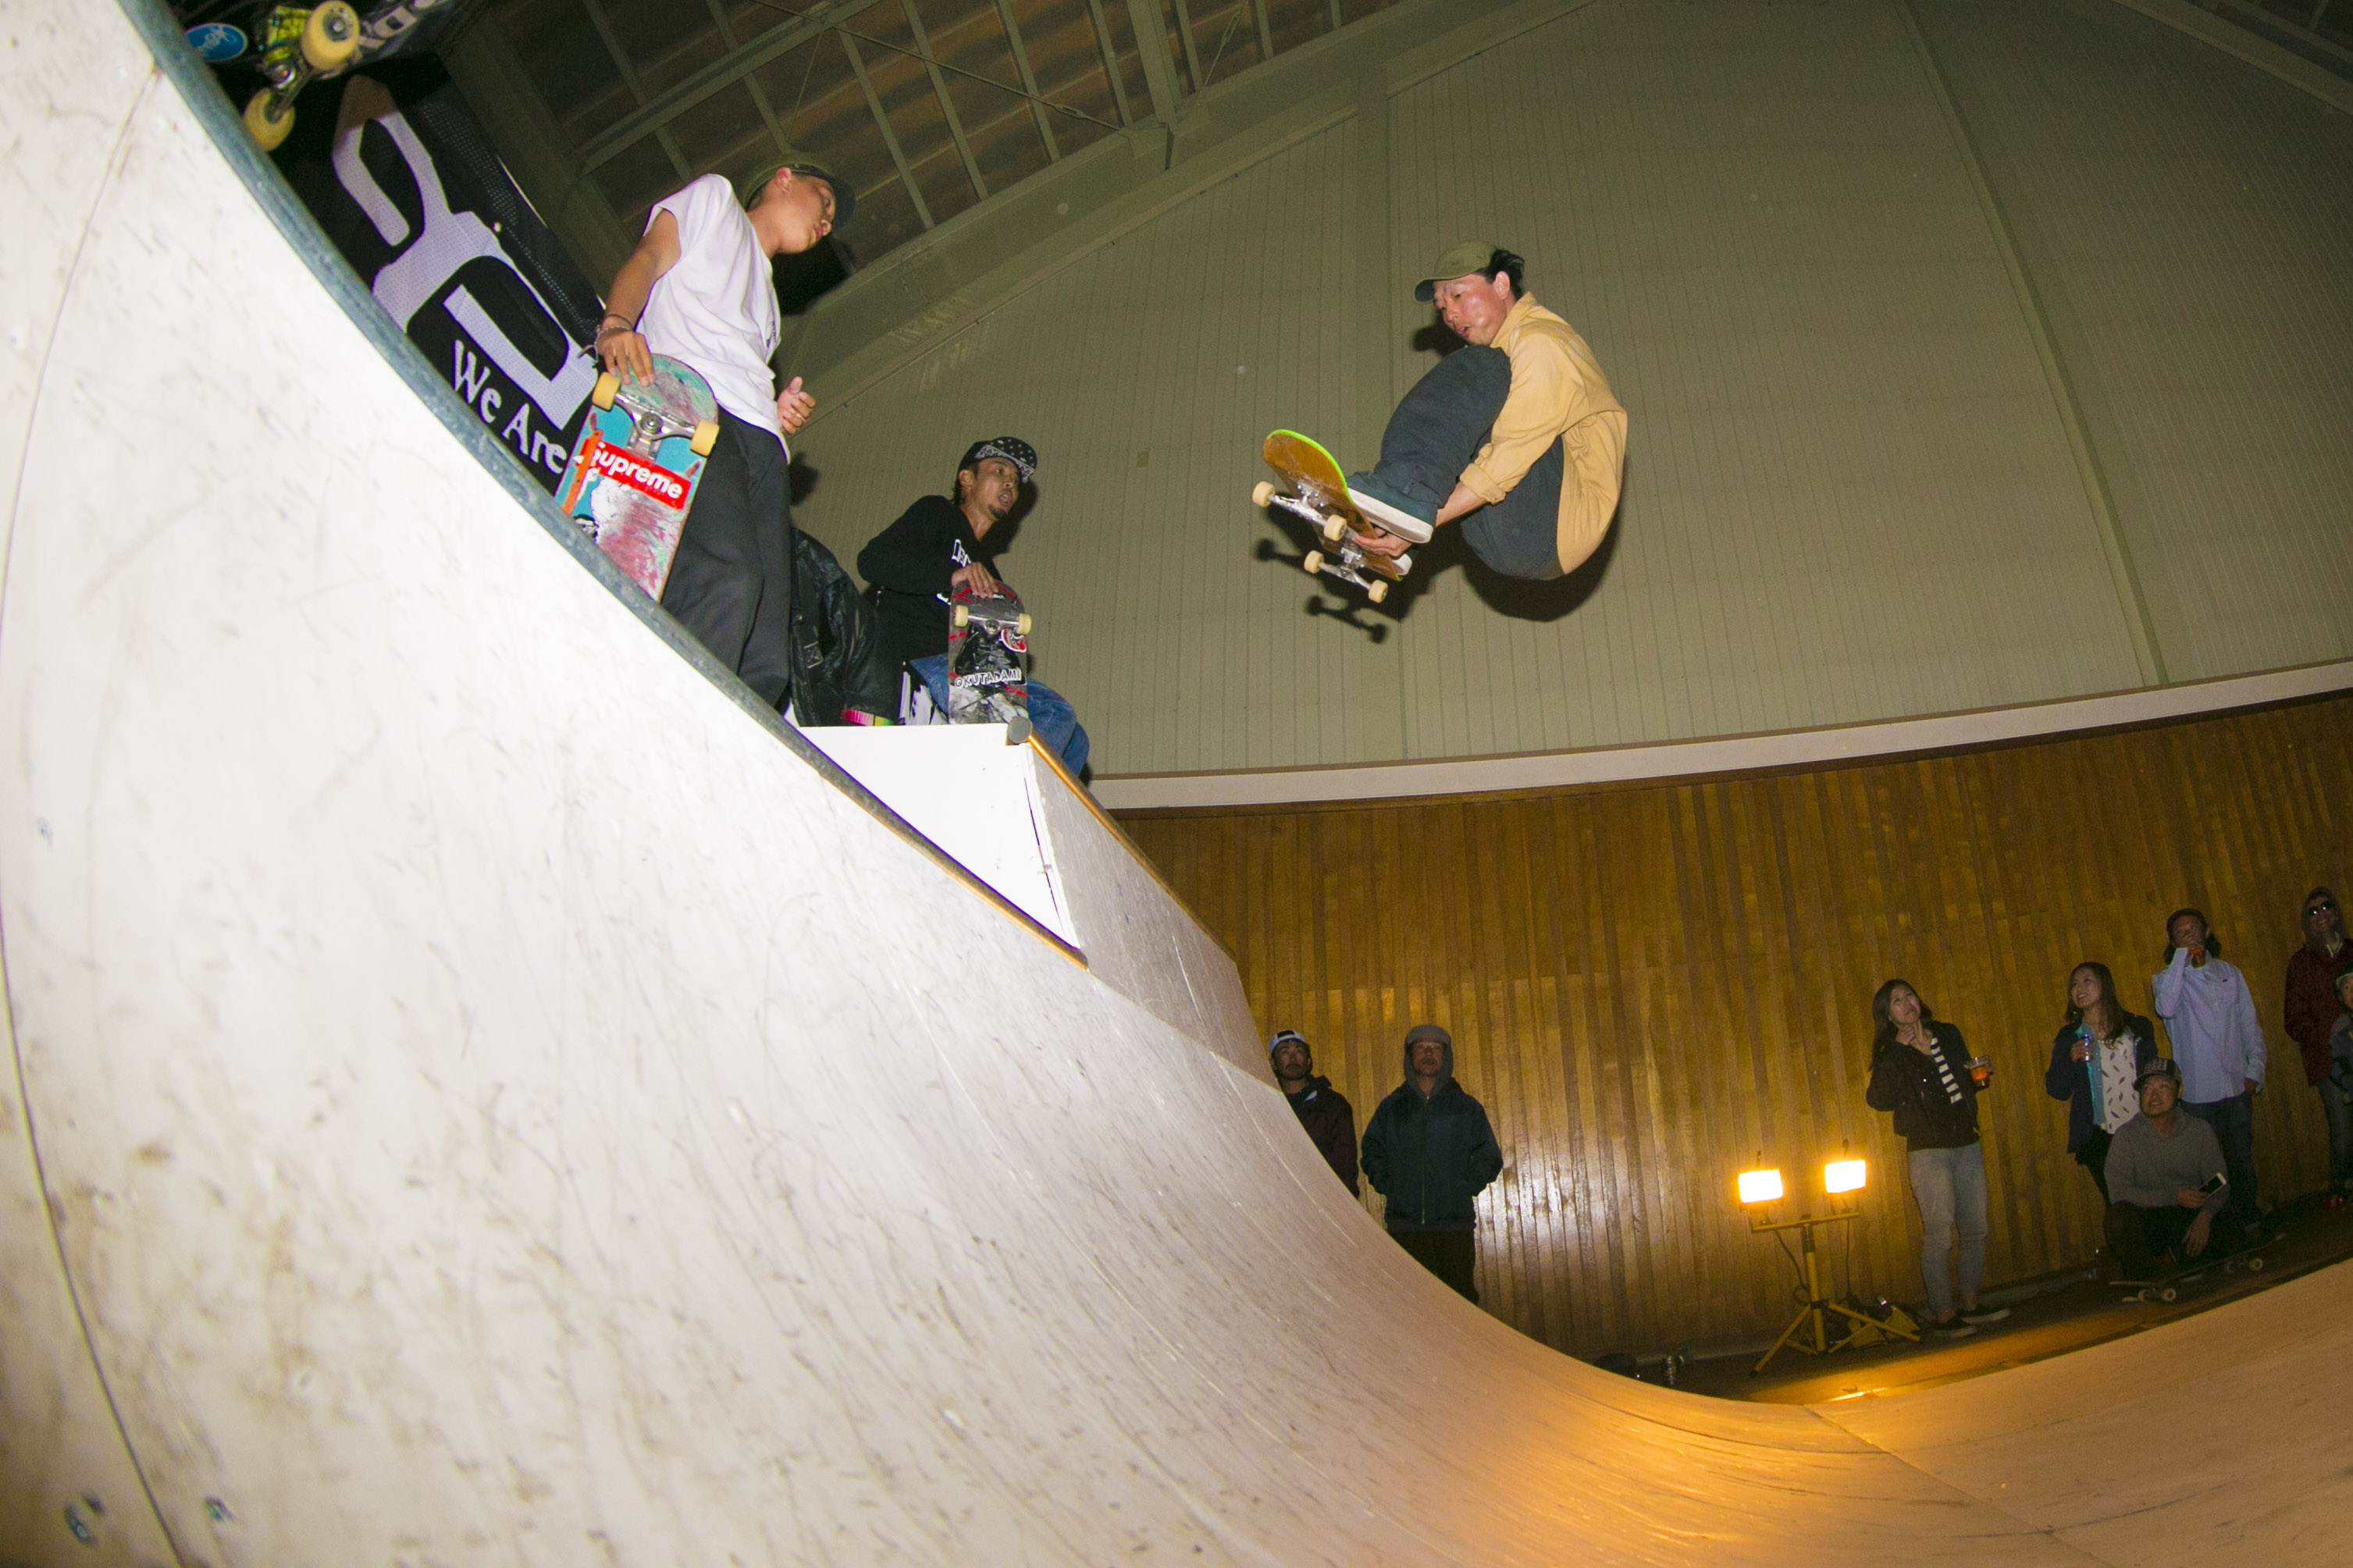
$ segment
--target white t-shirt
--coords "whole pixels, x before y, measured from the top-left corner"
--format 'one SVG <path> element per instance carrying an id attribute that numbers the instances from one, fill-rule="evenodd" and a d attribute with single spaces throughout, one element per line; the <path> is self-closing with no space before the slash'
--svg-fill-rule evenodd
<path id="1" fill-rule="evenodd" d="M 638 326 L 652 352 L 671 356 L 693 367 L 708 380 L 720 406 L 745 421 L 782 436 L 776 415 L 775 379 L 768 362 L 779 343 L 780 323 L 770 258 L 763 253 L 749 219 L 724 177 L 706 174 L 656 204 L 648 217 L 649 227 L 659 213 L 670 212 L 677 226 L 681 255 L 671 268 L 655 282 Z"/>

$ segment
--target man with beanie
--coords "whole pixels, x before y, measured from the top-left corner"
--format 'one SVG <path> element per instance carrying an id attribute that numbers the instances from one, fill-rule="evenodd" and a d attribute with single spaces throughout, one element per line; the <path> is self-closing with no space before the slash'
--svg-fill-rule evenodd
<path id="1" fill-rule="evenodd" d="M 771 708 L 782 708 L 792 671 L 792 531 L 786 440 L 804 425 L 815 405 L 797 376 L 779 393 L 769 362 L 780 343 L 780 318 L 772 267 L 776 256 L 805 252 L 851 216 L 855 192 L 813 159 L 791 153 L 735 192 L 721 175 L 705 174 L 654 204 L 642 237 L 615 275 L 594 344 L 604 368 L 625 378 L 651 379 L 653 354 L 670 355 L 693 368 L 709 383 L 721 411 L 720 427 L 661 595 L 662 606 Z"/>
<path id="2" fill-rule="evenodd" d="M 1293 1029 L 1279 1030 L 1269 1042 L 1270 1061 L 1278 1083 L 1309 1138 L 1352 1195 L 1360 1195 L 1356 1131 L 1352 1105 L 1324 1077 L 1313 1075 L 1312 1051 L 1307 1041 Z"/>
<path id="3" fill-rule="evenodd" d="M 992 529 L 1005 521 L 1037 472 L 1038 454 L 1027 441 L 1009 436 L 974 442 L 958 463 L 953 497 L 929 496 L 919 499 L 860 552 L 858 572 L 875 591 L 885 659 L 910 668 L 943 714 L 948 708 L 949 595 L 961 587 L 985 597 L 1004 591 L 986 541 Z M 1031 678 L 1027 683 L 1029 718 L 1039 740 L 1074 778 L 1083 774 L 1091 743 L 1069 702 L 1052 689 Z"/>
<path id="4" fill-rule="evenodd" d="M 1473 1281 L 1475 1197 L 1502 1173 L 1503 1156 L 1482 1107 L 1454 1080 L 1451 1035 L 1437 1025 L 1419 1024 L 1404 1038 L 1404 1082 L 1383 1100 L 1369 1121 L 1363 1142 L 1363 1173 L 1387 1201 L 1386 1227 L 1404 1249 L 1451 1288 L 1475 1304 L 1479 1299 Z"/>
<path id="5" fill-rule="evenodd" d="M 1446 356 L 1410 390 L 1388 422 L 1376 467 L 1346 477 L 1351 499 L 1366 516 L 1405 531 L 1406 539 L 1382 533 L 1359 541 L 1370 551 L 1393 557 L 1441 525 L 1461 520 L 1465 541 L 1493 570 L 1515 577 L 1549 580 L 1576 569 L 1597 549 L 1617 510 L 1629 422 L 1588 345 L 1567 322 L 1523 291 L 1524 258 L 1482 239 L 1450 247 L 1415 289 L 1416 300 L 1437 304 L 1446 325 L 1466 346 Z"/>

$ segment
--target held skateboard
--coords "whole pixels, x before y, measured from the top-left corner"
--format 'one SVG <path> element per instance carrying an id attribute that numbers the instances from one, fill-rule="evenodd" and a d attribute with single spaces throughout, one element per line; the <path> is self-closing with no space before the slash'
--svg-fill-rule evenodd
<path id="1" fill-rule="evenodd" d="M 600 374 L 591 393 L 592 413 L 584 425 L 557 491 L 557 503 L 649 597 L 659 600 L 692 500 L 719 431 L 717 405 L 707 383 L 696 371 L 668 356 L 654 355 L 651 382 L 625 381 L 610 372 Z"/>
<path id="2" fill-rule="evenodd" d="M 1263 460 L 1282 479 L 1283 488 L 1262 480 L 1251 492 L 1254 506 L 1276 506 L 1309 521 L 1332 552 L 1312 548 L 1302 563 L 1306 572 L 1331 575 L 1361 588 L 1375 605 L 1386 599 L 1389 584 L 1405 576 L 1413 566 L 1410 553 L 1392 558 L 1361 549 L 1356 537 L 1386 531 L 1413 543 L 1427 542 L 1427 531 L 1419 540 L 1360 512 L 1349 497 L 1345 477 L 1336 460 L 1315 441 L 1293 431 L 1278 430 L 1267 436 L 1262 447 Z"/>
<path id="3" fill-rule="evenodd" d="M 1027 651 L 1027 637 L 1033 622 L 1011 590 L 999 584 L 999 595 L 980 596 L 967 587 L 958 587 L 950 601 L 950 633 L 948 653 L 948 720 L 954 723 L 1003 723 L 1008 725 L 1008 742 L 1018 742 L 1029 735 L 1026 675 L 1018 657 Z"/>

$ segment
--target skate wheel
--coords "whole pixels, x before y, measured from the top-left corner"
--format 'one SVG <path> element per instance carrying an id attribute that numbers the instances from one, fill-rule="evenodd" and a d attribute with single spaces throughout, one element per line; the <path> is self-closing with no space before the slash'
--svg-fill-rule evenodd
<path id="1" fill-rule="evenodd" d="M 1274 486 L 1269 481 L 1261 481 L 1254 488 L 1251 493 L 1252 503 L 1256 507 L 1262 509 L 1270 505 L 1274 494 Z"/>
<path id="2" fill-rule="evenodd" d="M 2223 1266 L 2223 1272 L 2227 1275 L 2236 1272 L 2238 1266 L 2237 1260 L 2226 1260 Z"/>
<path id="3" fill-rule="evenodd" d="M 247 129 L 259 149 L 265 152 L 273 151 L 282 143 L 290 132 L 293 117 L 291 103 L 273 116 L 271 110 L 274 89 L 263 89 L 248 101 L 242 117 Z"/>
<path id="4" fill-rule="evenodd" d="M 960 604 L 951 606 L 951 621 L 952 628 L 959 630 L 966 628 L 970 622 L 970 610 L 968 605 Z"/>
<path id="5" fill-rule="evenodd" d="M 2168 1285 L 2159 1293 L 2160 1300 L 2165 1302 L 2171 1302 L 2177 1300 L 2178 1292 L 2176 1288 Z"/>
<path id="6" fill-rule="evenodd" d="M 1388 595 L 1389 584 L 1384 581 L 1377 581 L 1367 590 L 1367 598 L 1374 604 L 1383 603 Z"/>
<path id="7" fill-rule="evenodd" d="M 713 448 L 720 428 L 716 421 L 704 421 L 698 424 L 693 430 L 690 444 L 694 455 L 706 458 Z"/>
<path id="8" fill-rule="evenodd" d="M 2265 1265 L 2264 1259 L 2260 1257 L 2253 1257 L 2246 1260 L 2246 1268 L 2252 1272 L 2260 1272 L 2264 1268 Z"/>
<path id="9" fill-rule="evenodd" d="M 2156 1299 L 2152 1288 L 2143 1287 L 2137 1294 L 2136 1299 L 2143 1303 L 2151 1302 Z"/>
<path id="10" fill-rule="evenodd" d="M 1326 542 L 1335 543 L 1340 541 L 1346 531 L 1346 524 L 1339 515 L 1333 515 L 1326 518 L 1323 531 L 1323 536 Z"/>
<path id="11" fill-rule="evenodd" d="M 1319 574 L 1324 563 L 1324 557 L 1321 552 L 1310 551 L 1302 561 L 1304 569 L 1310 575 Z"/>
<path id="12" fill-rule="evenodd" d="M 1017 635 L 1026 637 L 1029 635 L 1033 625 L 1032 616 L 1026 611 L 1018 616 L 1016 627 Z"/>
<path id="13" fill-rule="evenodd" d="M 607 410 L 612 407 L 620 384 L 620 378 L 615 373 L 604 372 L 599 374 L 591 391 L 591 402 L 598 410 Z"/>
<path id="14" fill-rule="evenodd" d="M 354 8 L 344 0 L 329 0 L 310 12 L 300 43 L 304 59 L 318 72 L 331 71 L 346 62 L 357 49 L 361 38 L 360 19 Z"/>

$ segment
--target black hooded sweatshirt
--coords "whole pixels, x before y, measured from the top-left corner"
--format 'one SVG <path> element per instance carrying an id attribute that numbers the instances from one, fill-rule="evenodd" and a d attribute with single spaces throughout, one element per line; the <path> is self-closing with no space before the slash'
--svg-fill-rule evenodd
<path id="1" fill-rule="evenodd" d="M 1363 1173 L 1387 1200 L 1386 1225 L 1390 1231 L 1468 1230 L 1473 1226 L 1475 1196 L 1500 1175 L 1504 1158 L 1482 1107 L 1452 1077 L 1452 1047 L 1447 1043 L 1439 1083 L 1425 1100 L 1412 1077 L 1410 1046 L 1405 1051 L 1406 1080 L 1379 1103 L 1368 1123 L 1363 1143 Z"/>

